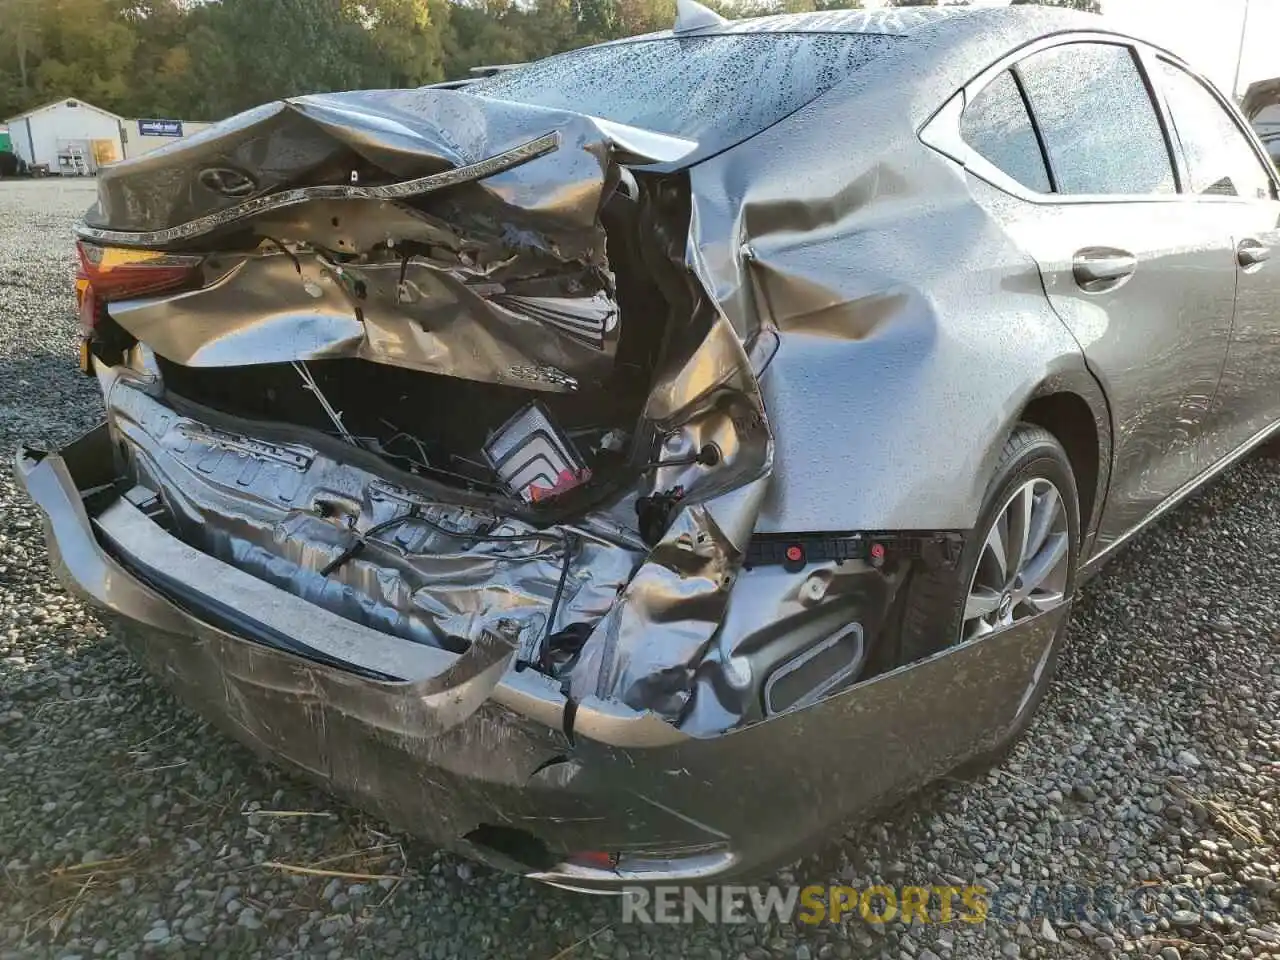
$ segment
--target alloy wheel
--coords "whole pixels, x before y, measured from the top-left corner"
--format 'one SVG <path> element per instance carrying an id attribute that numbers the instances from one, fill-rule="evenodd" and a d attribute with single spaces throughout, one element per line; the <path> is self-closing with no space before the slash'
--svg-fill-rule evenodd
<path id="1" fill-rule="evenodd" d="M 1070 533 L 1067 514 L 1058 488 L 1048 479 L 1038 478 L 1022 483 L 1001 507 L 985 536 L 981 553 L 967 593 L 960 641 L 970 641 L 1057 606 L 1064 601 L 1070 573 Z"/>

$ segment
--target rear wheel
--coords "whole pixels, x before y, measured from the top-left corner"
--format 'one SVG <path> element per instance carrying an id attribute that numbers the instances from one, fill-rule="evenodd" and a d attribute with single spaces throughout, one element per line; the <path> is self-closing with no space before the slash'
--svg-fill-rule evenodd
<path id="1" fill-rule="evenodd" d="M 1052 479 L 1038 475 L 1019 484 L 1004 502 L 986 533 L 966 595 L 959 641 L 970 641 L 1059 605 L 1066 599 L 1071 571 L 1071 532 L 1063 495 Z"/>
<path id="2" fill-rule="evenodd" d="M 1048 430 L 1032 424 L 1019 423 L 1005 444 L 991 478 L 977 524 L 955 568 L 916 574 L 906 591 L 898 662 L 908 663 L 955 644 L 971 641 L 1070 601 L 1075 586 L 1080 538 L 1079 500 L 1071 464 L 1061 444 Z M 1025 730 L 1048 686 L 1056 659 L 1059 640 L 1065 629 L 1065 620 L 1009 734 L 977 764 L 997 761 Z"/>

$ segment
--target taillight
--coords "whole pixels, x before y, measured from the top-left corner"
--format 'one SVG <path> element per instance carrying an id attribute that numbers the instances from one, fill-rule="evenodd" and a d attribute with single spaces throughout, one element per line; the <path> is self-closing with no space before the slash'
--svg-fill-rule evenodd
<path id="1" fill-rule="evenodd" d="M 87 334 L 93 331 L 98 323 L 103 305 L 113 301 L 154 294 L 177 289 L 192 283 L 196 279 L 203 257 L 103 246 L 77 240 L 79 265 L 75 286 L 81 325 Z"/>

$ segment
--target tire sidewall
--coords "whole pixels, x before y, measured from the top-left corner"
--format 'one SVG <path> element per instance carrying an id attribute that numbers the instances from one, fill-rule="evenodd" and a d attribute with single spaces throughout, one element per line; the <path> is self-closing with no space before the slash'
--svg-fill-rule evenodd
<path id="1" fill-rule="evenodd" d="M 1028 480 L 1042 476 L 1058 487 L 1067 516 L 1069 538 L 1069 571 L 1065 603 L 1070 604 L 1078 578 L 1081 526 L 1077 488 L 1070 463 L 1060 443 L 1045 428 L 1020 422 L 1006 439 L 983 498 L 979 514 L 955 567 L 916 571 L 907 584 L 897 641 L 893 646 L 893 666 L 905 666 L 960 643 L 966 599 L 991 525 L 1015 489 Z"/>
<path id="2" fill-rule="evenodd" d="M 992 480 L 973 538 L 966 546 L 961 566 L 961 610 L 952 635 L 958 637 L 963 625 L 963 603 L 971 584 L 987 534 L 1003 506 L 1018 487 L 1029 480 L 1042 477 L 1057 486 L 1067 513 L 1069 540 L 1069 564 L 1062 619 L 1051 640 L 1032 690 L 994 745 L 969 759 L 955 772 L 963 777 L 988 769 L 1001 761 L 1026 731 L 1045 696 L 1055 671 L 1078 580 L 1079 559 L 1082 537 L 1078 495 L 1073 473 L 1064 451 L 1053 436 L 1038 428 L 1032 428 L 1043 435 L 1000 466 Z"/>
<path id="3" fill-rule="evenodd" d="M 957 568 L 959 584 L 958 605 L 947 635 L 958 639 L 963 625 L 963 609 L 990 529 L 1014 492 L 1026 482 L 1040 478 L 1048 480 L 1058 489 L 1067 517 L 1069 540 L 1068 579 L 1063 601 L 1069 606 L 1073 599 L 1077 580 L 1081 539 L 1079 500 L 1075 479 L 1065 452 L 1051 434 L 1034 427 L 1042 435 L 998 467 L 990 483 L 972 536 L 966 544 Z"/>

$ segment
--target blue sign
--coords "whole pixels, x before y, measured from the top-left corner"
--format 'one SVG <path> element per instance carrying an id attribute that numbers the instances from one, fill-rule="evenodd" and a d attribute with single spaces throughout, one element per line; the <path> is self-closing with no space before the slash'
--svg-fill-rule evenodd
<path id="1" fill-rule="evenodd" d="M 148 120 L 137 120 L 140 136 L 150 136 L 183 137 L 183 126 L 182 121 L 174 120 L 152 119 Z"/>

